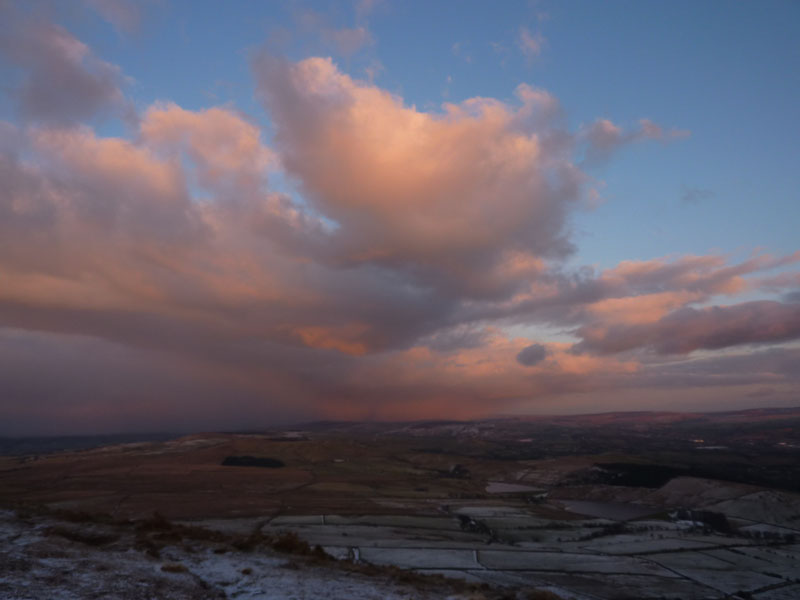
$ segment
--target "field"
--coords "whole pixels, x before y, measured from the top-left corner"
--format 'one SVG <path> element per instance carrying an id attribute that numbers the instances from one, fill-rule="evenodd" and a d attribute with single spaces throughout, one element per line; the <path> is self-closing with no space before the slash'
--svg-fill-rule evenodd
<path id="1" fill-rule="evenodd" d="M 380 424 L 315 424 L 300 431 L 197 434 L 164 441 L 131 442 L 88 449 L 39 454 L 29 452 L 0 458 L 3 546 L 0 551 L 0 597 L 40 597 L 30 590 L 60 589 L 64 598 L 83 598 L 87 588 L 105 580 L 104 597 L 221 597 L 235 598 L 312 597 L 349 598 L 525 597 L 591 599 L 650 598 L 711 599 L 734 597 L 767 600 L 798 597 L 800 590 L 800 498 L 796 491 L 797 450 L 792 448 L 798 411 L 743 420 L 733 412 L 710 420 L 629 415 L 470 423 Z M 140 589 L 116 589 L 120 570 L 144 582 Z M 706 441 L 726 449 L 705 450 Z"/>

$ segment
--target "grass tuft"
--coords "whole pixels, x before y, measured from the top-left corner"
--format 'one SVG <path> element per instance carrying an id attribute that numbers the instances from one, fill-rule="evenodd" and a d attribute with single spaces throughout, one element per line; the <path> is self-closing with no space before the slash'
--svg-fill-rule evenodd
<path id="1" fill-rule="evenodd" d="M 180 563 L 166 563 L 161 566 L 161 571 L 171 573 L 184 573 L 188 571 L 187 567 Z"/>

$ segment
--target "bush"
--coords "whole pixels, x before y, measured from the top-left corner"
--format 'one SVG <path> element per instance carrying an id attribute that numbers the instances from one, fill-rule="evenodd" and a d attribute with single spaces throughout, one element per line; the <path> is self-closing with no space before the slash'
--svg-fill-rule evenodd
<path id="1" fill-rule="evenodd" d="M 312 553 L 311 548 L 307 542 L 303 540 L 294 532 L 289 531 L 282 533 L 273 541 L 272 546 L 276 551 L 291 554 L 299 554 L 308 555 Z"/>

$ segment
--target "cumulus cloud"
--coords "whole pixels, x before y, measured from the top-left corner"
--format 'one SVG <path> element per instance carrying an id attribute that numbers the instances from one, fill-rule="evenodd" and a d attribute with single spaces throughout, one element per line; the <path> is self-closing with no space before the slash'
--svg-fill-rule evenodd
<path id="1" fill-rule="evenodd" d="M 399 97 L 341 73 L 330 59 L 312 58 L 293 64 L 262 54 L 254 64 L 260 92 L 276 126 L 276 142 L 286 170 L 301 182 L 306 196 L 320 212 L 337 224 L 330 241 L 329 259 L 344 265 L 372 265 L 402 270 L 412 282 L 478 298 L 504 295 L 543 269 L 542 259 L 564 257 L 572 250 L 565 231 L 566 214 L 579 195 L 582 176 L 571 162 L 567 148 L 557 148 L 546 131 L 536 130 L 534 117 L 551 112 L 551 99 L 524 86 L 519 92 L 521 106 L 513 107 L 492 99 L 474 98 L 459 104 L 446 104 L 442 114 L 425 113 L 405 105 Z"/>
<path id="2" fill-rule="evenodd" d="M 149 145 L 175 152 L 185 151 L 197 166 L 201 183 L 207 187 L 216 188 L 227 184 L 233 189 L 241 193 L 244 189 L 259 190 L 266 181 L 267 171 L 276 164 L 276 156 L 261 143 L 259 128 L 231 110 L 219 108 L 213 108 L 196 112 L 188 111 L 170 103 L 154 106 L 147 110 L 142 120 L 140 131 L 143 138 Z"/>
<path id="3" fill-rule="evenodd" d="M 63 125 L 86 120 L 100 113 L 115 113 L 133 119 L 132 109 L 121 91 L 126 82 L 120 68 L 97 57 L 90 48 L 61 26 L 42 20 L 18 16 L 12 9 L 0 7 L 0 16 L 4 18 L 0 28 L 0 58 L 23 69 L 22 79 L 13 91 L 21 115 L 28 119 Z"/>

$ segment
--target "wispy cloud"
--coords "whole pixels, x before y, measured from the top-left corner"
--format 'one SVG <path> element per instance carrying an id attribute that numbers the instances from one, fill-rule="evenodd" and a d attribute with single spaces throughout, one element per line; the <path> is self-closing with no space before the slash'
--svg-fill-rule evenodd
<path id="1" fill-rule="evenodd" d="M 544 37 L 538 32 L 532 33 L 527 27 L 523 26 L 519 29 L 517 40 L 517 45 L 522 54 L 528 61 L 532 61 L 540 55 L 546 42 Z"/>
<path id="2" fill-rule="evenodd" d="M 694 187 L 682 186 L 680 201 L 686 204 L 696 205 L 708 200 L 713 199 L 716 195 L 714 191 L 707 189 Z"/>
<path id="3" fill-rule="evenodd" d="M 641 119 L 636 128 L 626 131 L 608 119 L 598 119 L 590 125 L 583 128 L 583 136 L 587 144 L 586 149 L 585 161 L 590 164 L 594 164 L 608 160 L 615 152 L 625 145 L 646 140 L 655 140 L 665 142 L 690 136 L 690 131 L 678 129 L 665 130 L 659 125 L 648 119 Z"/>
<path id="4" fill-rule="evenodd" d="M 117 31 L 124 33 L 133 33 L 139 30 L 142 19 L 143 1 L 125 0 L 83 0 L 89 7 L 96 11 L 107 21 L 112 24 Z"/>
<path id="5" fill-rule="evenodd" d="M 297 18 L 302 27 L 308 32 L 319 38 L 339 55 L 346 58 L 350 57 L 374 43 L 373 37 L 365 24 L 360 24 L 353 27 L 334 27 L 325 14 L 309 9 L 299 12 Z M 365 17 L 367 13 L 364 13 L 361 18 Z"/>

